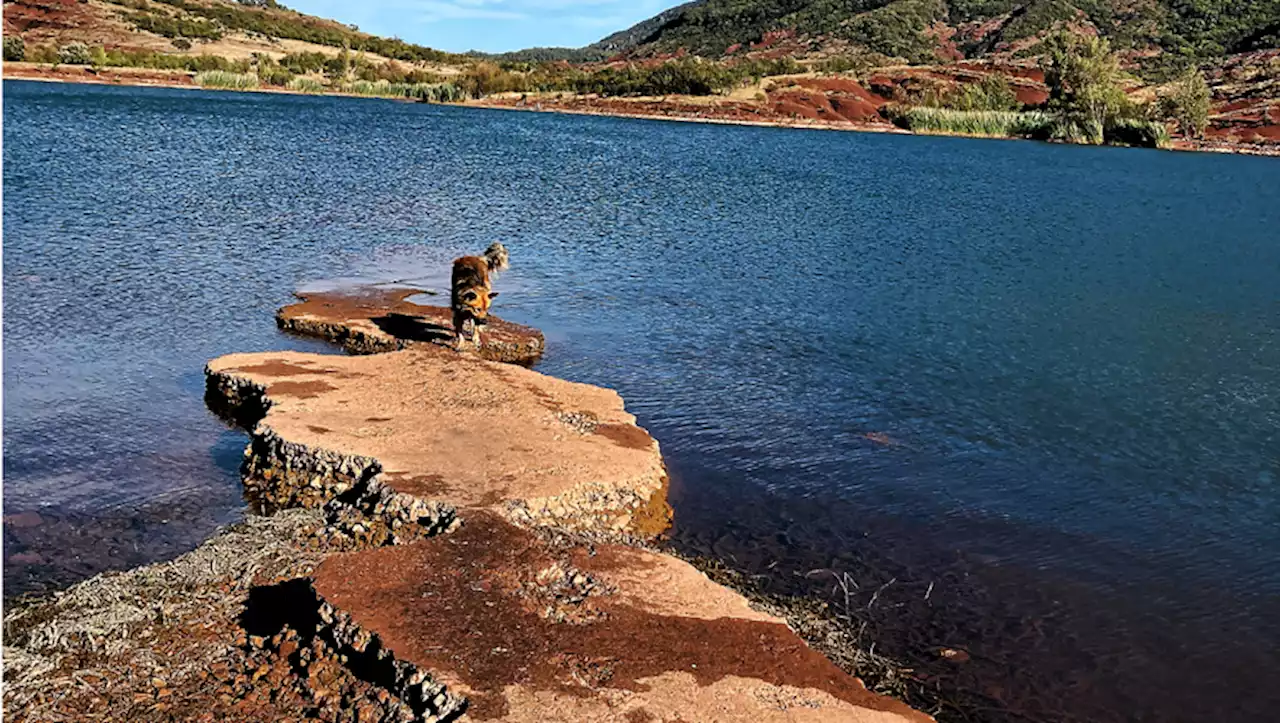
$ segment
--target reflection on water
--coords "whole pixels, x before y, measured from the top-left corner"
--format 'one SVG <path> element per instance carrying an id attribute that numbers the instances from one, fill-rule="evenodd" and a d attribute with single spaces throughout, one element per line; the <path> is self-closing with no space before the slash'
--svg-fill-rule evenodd
<path id="1" fill-rule="evenodd" d="M 546 373 L 617 388 L 661 444 L 672 470 L 678 546 L 720 556 L 783 591 L 829 594 L 822 570 L 848 572 L 860 584 L 885 652 L 918 660 L 922 677 L 968 691 L 1007 719 L 1203 721 L 1275 710 L 1280 626 L 1280 443 L 1279 191 L 1274 160 L 946 139 L 799 132 L 466 110 L 361 100 L 5 83 L 5 514 L 116 515 L 185 489 L 201 501 L 166 519 L 196 536 L 235 513 L 235 456 L 208 455 L 231 435 L 201 407 L 201 366 L 227 351 L 320 347 L 276 334 L 270 316 L 292 290 L 317 284 L 406 283 L 443 290 L 451 258 L 501 239 L 512 251 L 513 269 L 498 280 L 497 314 L 547 331 Z M 6 581 L 26 585 L 13 556 L 36 554 L 55 567 L 85 545 L 6 533 Z M 965 664 L 927 657 L 943 646 L 970 652 Z M 149 525 L 136 538 L 160 539 Z"/>

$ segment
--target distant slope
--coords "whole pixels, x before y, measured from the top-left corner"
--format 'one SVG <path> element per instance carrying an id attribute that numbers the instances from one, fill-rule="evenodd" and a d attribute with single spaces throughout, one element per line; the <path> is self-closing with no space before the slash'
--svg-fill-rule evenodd
<path id="1" fill-rule="evenodd" d="M 693 1 L 667 10 L 626 29 L 616 32 L 593 44 L 580 48 L 548 47 L 537 47 L 497 54 L 475 53 L 471 55 L 517 62 L 538 62 L 549 61 L 592 62 L 602 60 L 646 43 L 671 20 L 679 17 L 684 10 L 699 4 L 702 0 Z"/>
<path id="2" fill-rule="evenodd" d="M 1170 53 L 1186 57 L 1204 59 L 1280 45 L 1280 0 L 697 0 L 667 11 L 590 46 L 616 53 L 650 54 L 683 50 L 714 57 L 741 46 L 770 42 L 770 34 L 789 33 L 797 40 L 791 47 L 798 54 L 848 47 L 922 62 L 959 57 L 978 58 L 996 54 L 1012 56 L 1025 51 L 1054 26 L 1066 24 L 1094 30 L 1110 38 L 1116 48 L 1151 54 Z"/>
<path id="3" fill-rule="evenodd" d="M 673 20 L 682 17 L 684 13 L 701 4 L 705 0 L 695 0 L 667 10 L 624 30 L 618 31 L 590 46 L 588 48 L 610 54 L 626 51 L 651 41 Z"/>
<path id="4" fill-rule="evenodd" d="M 20 35 L 28 45 L 49 44 L 59 46 L 75 41 L 107 48 L 185 54 L 208 54 L 234 58 L 262 52 L 278 55 L 290 52 L 322 52 L 335 55 L 344 47 L 375 56 L 413 62 L 451 62 L 462 57 L 430 48 L 364 33 L 351 26 L 288 9 L 271 0 L 86 0 L 17 0 L 4 2 L 4 35 Z"/>

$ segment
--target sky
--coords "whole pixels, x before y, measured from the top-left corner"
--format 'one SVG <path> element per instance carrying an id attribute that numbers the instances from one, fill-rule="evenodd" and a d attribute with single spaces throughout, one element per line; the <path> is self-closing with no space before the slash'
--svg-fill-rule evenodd
<path id="1" fill-rule="evenodd" d="M 540 46 L 582 47 L 678 4 L 683 0 L 366 0 L 359 2 L 344 0 L 284 0 L 283 4 L 301 12 L 356 25 L 363 31 L 448 51 L 463 52 L 470 50 L 500 52 Z"/>

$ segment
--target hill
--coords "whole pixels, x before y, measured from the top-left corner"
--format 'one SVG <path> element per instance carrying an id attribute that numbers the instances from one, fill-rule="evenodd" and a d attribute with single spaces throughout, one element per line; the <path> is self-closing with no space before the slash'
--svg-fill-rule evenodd
<path id="1" fill-rule="evenodd" d="M 800 57 L 846 52 L 876 53 L 917 63 L 964 59 L 1015 59 L 1033 54 L 1036 42 L 1055 27 L 1066 25 L 1109 38 L 1113 48 L 1144 59 L 1144 65 L 1155 67 L 1168 58 L 1202 61 L 1232 54 L 1280 46 L 1280 0 L 694 0 L 611 36 L 590 47 L 642 56 L 681 51 L 713 57 L 782 46 L 782 52 Z"/>
<path id="2" fill-rule="evenodd" d="M 248 59 L 256 53 L 278 57 L 291 53 L 319 53 L 336 57 L 344 48 L 377 60 L 391 59 L 414 63 L 444 63 L 461 60 L 459 56 L 392 38 L 385 38 L 361 32 L 357 28 L 284 8 L 272 0 L 20 0 L 4 3 L 4 35 L 21 37 L 28 49 L 43 47 L 59 48 L 70 43 L 82 43 L 112 51 L 214 56 L 230 59 Z"/>

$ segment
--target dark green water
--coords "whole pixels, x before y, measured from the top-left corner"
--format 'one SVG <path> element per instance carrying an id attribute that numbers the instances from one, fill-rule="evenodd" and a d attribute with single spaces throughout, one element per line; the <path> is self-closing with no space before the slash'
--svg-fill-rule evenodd
<path id="1" fill-rule="evenodd" d="M 241 512 L 236 469 L 244 439 L 203 410 L 201 366 L 227 351 L 320 347 L 278 335 L 270 315 L 303 285 L 410 279 L 438 287 L 450 259 L 501 238 L 513 252 L 496 313 L 546 329 L 551 349 L 541 371 L 616 388 L 661 444 L 672 470 L 677 545 L 764 575 L 774 590 L 829 595 L 831 569 L 862 581 L 852 603 L 869 608 L 883 652 L 914 661 L 922 676 L 989 706 L 974 719 L 1197 721 L 1274 713 L 1280 698 L 1280 455 L 1280 160 L 970 140 L 791 131 L 471 110 L 361 100 L 4 82 L 4 438 L 6 594 L 179 553 Z M 959 665 L 929 657 L 941 646 L 966 648 L 973 660 Z"/>

